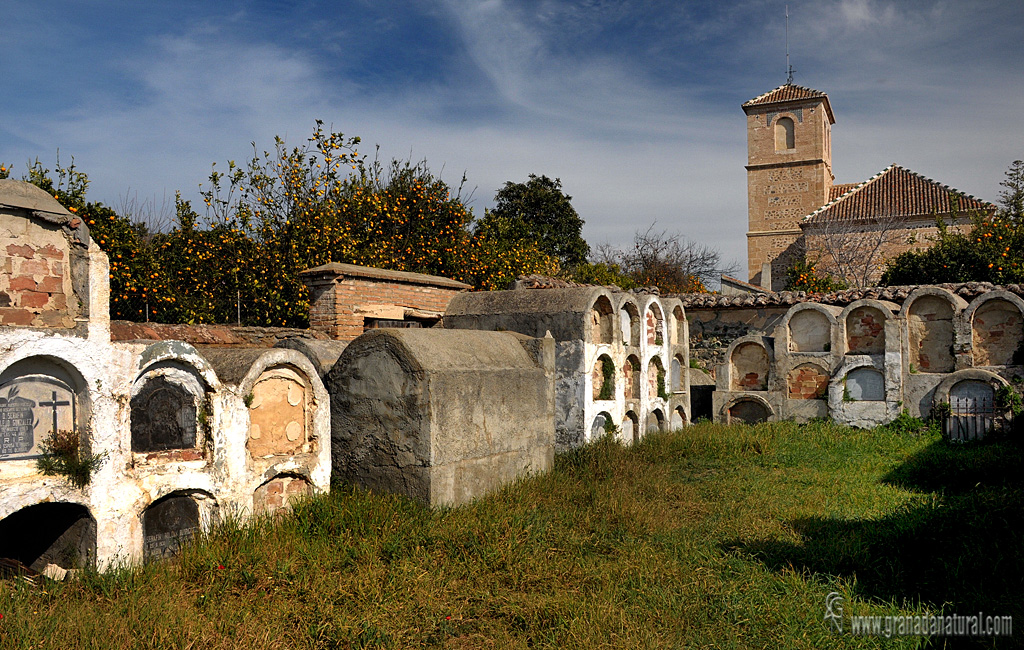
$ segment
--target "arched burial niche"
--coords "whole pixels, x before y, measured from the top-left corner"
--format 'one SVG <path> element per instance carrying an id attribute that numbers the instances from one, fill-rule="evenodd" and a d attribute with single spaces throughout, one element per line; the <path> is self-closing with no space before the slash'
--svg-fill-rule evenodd
<path id="1" fill-rule="evenodd" d="M 831 347 L 831 322 L 827 316 L 816 309 L 805 308 L 793 313 L 788 323 L 789 347 L 791 352 L 828 352 Z"/>
<path id="2" fill-rule="evenodd" d="M 688 339 L 685 315 L 682 308 L 677 305 L 672 311 L 675 329 L 675 345 L 681 345 L 686 344 Z"/>
<path id="3" fill-rule="evenodd" d="M 684 364 L 682 355 L 676 355 L 672 358 L 671 365 L 671 370 L 670 374 L 671 378 L 671 391 L 674 393 L 683 392 L 683 380 Z"/>
<path id="4" fill-rule="evenodd" d="M 827 371 L 814 363 L 804 363 L 793 368 L 787 374 L 787 395 L 789 399 L 826 399 L 828 391 L 828 385 L 830 377 Z"/>
<path id="5" fill-rule="evenodd" d="M 131 416 L 131 446 L 133 452 L 144 453 L 183 449 L 194 449 L 201 446 L 201 437 L 199 433 L 199 414 L 205 407 L 205 383 L 190 367 L 171 362 L 165 362 L 148 369 L 137 381 L 130 404 Z"/>
<path id="6" fill-rule="evenodd" d="M 624 399 L 629 400 L 640 399 L 640 360 L 634 355 L 630 355 L 623 366 L 622 370 L 624 393 Z"/>
<path id="7" fill-rule="evenodd" d="M 613 361 L 608 355 L 602 354 L 595 362 L 591 375 L 592 385 L 592 396 L 593 400 L 610 400 L 615 398 L 615 369 Z"/>
<path id="8" fill-rule="evenodd" d="M 670 424 L 671 429 L 675 431 L 683 428 L 686 426 L 687 420 L 683 407 L 678 407 L 672 411 Z"/>
<path id="9" fill-rule="evenodd" d="M 944 433 L 947 439 L 955 441 L 965 441 L 981 439 L 1003 421 L 1002 414 L 997 412 L 995 401 L 995 390 L 990 382 L 974 379 L 966 379 L 958 382 L 949 389 L 949 415 L 944 425 Z"/>
<path id="10" fill-rule="evenodd" d="M 310 451 L 311 445 L 309 438 L 309 385 L 306 377 L 292 368 L 284 365 L 266 369 L 253 385 L 249 405 L 249 433 L 246 447 L 251 457 L 261 458 L 279 455 L 291 455 Z"/>
<path id="11" fill-rule="evenodd" d="M 289 475 L 278 475 L 257 488 L 253 495 L 253 514 L 272 514 L 290 511 L 295 502 L 312 494 L 312 486 L 304 477 Z"/>
<path id="12" fill-rule="evenodd" d="M 633 302 L 627 301 L 622 306 L 619 312 L 621 341 L 625 345 L 639 346 L 640 340 L 640 320 L 638 308 Z"/>
<path id="13" fill-rule="evenodd" d="M 844 390 L 844 401 L 885 401 L 885 391 L 884 378 L 881 372 L 871 367 L 861 367 L 851 370 L 846 376 Z"/>
<path id="14" fill-rule="evenodd" d="M 766 405 L 759 401 L 751 399 L 740 399 L 728 407 L 728 418 L 730 423 L 734 423 L 755 424 L 766 421 L 770 417 L 770 412 Z"/>
<path id="15" fill-rule="evenodd" d="M 661 409 L 655 409 L 648 414 L 645 430 L 645 435 L 647 434 L 656 433 L 664 430 L 665 426 L 665 417 Z"/>
<path id="16" fill-rule="evenodd" d="M 745 342 L 734 348 L 730 361 L 731 365 L 731 390 L 738 391 L 763 391 L 767 389 L 769 366 L 769 358 L 766 350 L 761 344 L 754 342 Z"/>
<path id="17" fill-rule="evenodd" d="M 988 366 L 1015 365 L 1022 360 L 1013 358 L 1024 337 L 1024 324 L 1020 310 L 1014 303 L 1002 298 L 994 298 L 981 303 L 973 313 L 972 328 L 973 357 L 975 366 Z"/>
<path id="18" fill-rule="evenodd" d="M 909 362 L 914 372 L 939 373 L 951 372 L 954 368 L 954 359 L 952 350 L 954 338 L 953 308 L 949 301 L 941 296 L 923 295 L 914 301 L 907 312 L 907 324 L 909 336 Z"/>
<path id="19" fill-rule="evenodd" d="M 39 503 L 17 511 L 0 521 L 0 557 L 13 559 L 36 571 L 41 571 L 49 564 L 55 564 L 65 569 L 78 568 L 93 565 L 96 557 L 97 525 L 85 506 L 74 503 Z"/>
<path id="20" fill-rule="evenodd" d="M 590 440 L 598 440 L 615 429 L 611 415 L 606 412 L 600 412 L 595 418 L 592 424 L 591 431 Z"/>
<path id="21" fill-rule="evenodd" d="M 622 425 L 620 431 L 620 440 L 628 443 L 633 441 L 639 439 L 639 419 L 634 411 L 628 411 L 623 418 Z"/>
<path id="22" fill-rule="evenodd" d="M 648 398 L 653 399 L 666 398 L 665 383 L 665 372 L 660 358 L 656 356 L 649 361 L 647 378 L 648 380 Z"/>
<path id="23" fill-rule="evenodd" d="M 789 117 L 781 117 L 776 120 L 774 129 L 775 139 L 775 147 L 776 151 L 781 151 L 790 150 L 795 148 L 795 125 L 793 119 Z"/>
<path id="24" fill-rule="evenodd" d="M 146 561 L 174 556 L 185 542 L 191 539 L 200 529 L 199 507 L 195 499 L 186 494 L 174 493 L 155 502 L 146 509 L 142 515 L 144 542 L 144 557 Z"/>
<path id="25" fill-rule="evenodd" d="M 88 402 L 84 381 L 78 373 L 58 360 L 41 356 L 27 358 L 13 364 L 0 374 L 0 461 L 34 458 L 41 454 L 40 445 L 55 432 L 78 432 L 80 449 L 88 451 L 89 441 L 85 434 L 88 417 Z"/>
<path id="26" fill-rule="evenodd" d="M 879 309 L 868 305 L 862 305 L 849 312 L 846 319 L 847 354 L 881 354 L 885 352 L 885 317 Z"/>
<path id="27" fill-rule="evenodd" d="M 611 344 L 613 341 L 613 309 L 610 301 L 607 296 L 603 296 L 598 297 L 591 309 L 591 342 L 598 344 Z"/>
<path id="28" fill-rule="evenodd" d="M 652 302 L 648 308 L 646 314 L 646 324 L 645 328 L 647 344 L 661 346 L 664 342 L 664 321 L 660 307 L 656 302 Z"/>

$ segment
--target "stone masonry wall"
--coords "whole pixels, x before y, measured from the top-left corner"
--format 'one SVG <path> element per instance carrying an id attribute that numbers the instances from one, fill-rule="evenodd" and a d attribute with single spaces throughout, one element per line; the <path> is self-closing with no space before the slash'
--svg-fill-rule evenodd
<path id="1" fill-rule="evenodd" d="M 72 328 L 75 324 L 74 318 L 78 315 L 77 303 L 72 294 L 68 245 L 63 235 L 58 229 L 34 223 L 28 220 L 5 215 L 0 223 L 0 249 L 4 253 L 0 287 L 0 324 L 54 328 Z"/>

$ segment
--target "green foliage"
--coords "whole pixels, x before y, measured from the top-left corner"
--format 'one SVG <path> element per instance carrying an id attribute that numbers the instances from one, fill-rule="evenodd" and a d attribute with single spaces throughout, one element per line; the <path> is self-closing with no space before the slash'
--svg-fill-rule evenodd
<path id="1" fill-rule="evenodd" d="M 615 369 L 614 364 L 610 358 L 606 356 L 601 356 L 602 368 L 602 375 L 603 379 L 598 398 L 600 400 L 605 400 L 612 399 L 614 392 L 614 385 Z"/>
<path id="2" fill-rule="evenodd" d="M 81 437 L 78 432 L 71 430 L 57 430 L 41 441 L 39 446 L 41 454 L 37 461 L 37 468 L 45 475 L 53 475 L 62 476 L 75 487 L 81 489 L 89 484 L 93 473 L 101 467 L 106 458 L 105 454 L 92 455 L 81 449 Z"/>
<path id="3" fill-rule="evenodd" d="M 669 399 L 670 397 L 666 389 L 666 374 L 663 368 L 658 367 L 657 378 L 657 396 L 663 399 Z"/>
<path id="4" fill-rule="evenodd" d="M 1013 386 L 1007 385 L 1003 385 L 995 392 L 995 400 L 996 406 L 1004 411 L 1010 411 L 1014 417 L 1019 416 L 1024 410 L 1024 403 L 1019 392 Z"/>
<path id="5" fill-rule="evenodd" d="M 569 275 L 569 279 L 578 283 L 617 287 L 628 290 L 638 286 L 634 279 L 623 271 L 618 264 L 607 262 L 588 262 L 576 266 Z"/>
<path id="6" fill-rule="evenodd" d="M 560 179 L 551 179 L 543 175 L 530 174 L 527 183 L 516 183 L 509 181 L 496 193 L 494 209 L 486 213 L 477 225 L 477 233 L 492 240 L 503 241 L 534 241 L 542 252 L 556 259 L 563 269 L 570 270 L 586 262 L 591 248 L 581 236 L 583 221 L 571 204 L 572 197 L 563 193 Z"/>
<path id="7" fill-rule="evenodd" d="M 902 435 L 919 435 L 924 433 L 930 431 L 930 424 L 919 418 L 910 415 L 906 409 L 903 409 L 895 419 L 884 426 L 884 428 L 892 433 Z"/>
<path id="8" fill-rule="evenodd" d="M 358 153 L 359 138 L 327 131 L 319 120 L 312 135 L 300 146 L 290 148 L 278 137 L 272 151 L 253 150 L 252 159 L 242 166 L 230 160 L 223 172 L 215 164 L 201 193 L 207 214 L 201 216 L 188 201 L 176 196 L 176 226 L 168 232 L 155 232 L 101 204 L 86 201 L 88 178 L 72 164 L 65 168 L 58 163 L 54 175 L 35 160 L 25 178 L 55 196 L 66 208 L 86 220 L 93 238 L 110 258 L 111 318 L 179 323 L 233 323 L 266 326 L 307 326 L 308 294 L 297 273 L 332 261 L 451 277 L 483 290 L 502 289 L 522 273 L 558 273 L 557 262 L 531 241 L 472 230 L 473 216 L 460 195 L 432 174 L 424 162 L 393 161 L 387 166 Z"/>
<path id="9" fill-rule="evenodd" d="M 787 270 L 787 288 L 792 291 L 804 291 L 810 293 L 827 293 L 842 290 L 849 288 L 848 284 L 827 274 L 820 273 L 816 267 L 816 262 L 809 262 L 805 260 L 799 260 Z"/>

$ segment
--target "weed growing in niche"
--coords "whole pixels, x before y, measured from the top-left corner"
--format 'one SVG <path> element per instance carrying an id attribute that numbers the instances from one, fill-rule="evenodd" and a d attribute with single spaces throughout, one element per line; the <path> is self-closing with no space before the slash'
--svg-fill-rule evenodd
<path id="1" fill-rule="evenodd" d="M 106 454 L 89 454 L 82 449 L 80 435 L 74 430 L 58 430 L 53 432 L 40 443 L 41 456 L 37 460 L 37 467 L 45 475 L 63 476 L 75 487 L 81 489 L 90 483 L 92 474 L 100 468 L 105 460 Z"/>

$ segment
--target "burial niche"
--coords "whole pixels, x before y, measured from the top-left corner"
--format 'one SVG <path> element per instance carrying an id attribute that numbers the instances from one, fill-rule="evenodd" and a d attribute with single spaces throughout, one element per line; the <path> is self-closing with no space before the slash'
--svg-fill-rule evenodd
<path id="1" fill-rule="evenodd" d="M 665 372 L 661 361 L 659 357 L 655 356 L 649 361 L 647 380 L 648 378 L 648 395 L 651 400 L 666 397 L 665 386 Z"/>
<path id="2" fill-rule="evenodd" d="M 790 352 L 824 352 L 829 351 L 831 344 L 831 322 L 824 314 L 814 309 L 803 309 L 793 314 L 788 323 Z"/>
<path id="3" fill-rule="evenodd" d="M 249 407 L 250 423 L 247 447 L 251 456 L 257 458 L 278 455 L 289 455 L 308 451 L 308 391 L 303 377 L 290 368 L 278 367 L 264 372 L 253 386 Z"/>
<path id="4" fill-rule="evenodd" d="M 680 430 L 686 426 L 686 414 L 682 407 L 677 407 L 672 413 L 670 423 L 672 430 Z"/>
<path id="5" fill-rule="evenodd" d="M 1022 323 L 1021 312 L 1013 303 L 1003 299 L 992 299 L 981 304 L 974 313 L 972 331 L 974 366 L 989 366 L 1010 365 L 1015 363 L 1014 355 L 1024 338 L 1024 323 Z"/>
<path id="6" fill-rule="evenodd" d="M 665 420 L 663 412 L 660 409 L 656 409 L 648 414 L 645 430 L 645 434 L 657 433 L 664 429 Z"/>
<path id="7" fill-rule="evenodd" d="M 662 312 L 660 308 L 656 303 L 652 303 L 646 313 L 646 339 L 648 345 L 656 345 L 661 346 L 664 342 L 664 329 Z"/>
<path id="8" fill-rule="evenodd" d="M 937 296 L 922 296 L 913 302 L 908 312 L 908 322 L 910 363 L 913 371 L 930 373 L 951 372 L 954 368 L 954 359 L 952 351 L 954 337 L 953 324 L 953 309 L 948 300 Z"/>
<path id="9" fill-rule="evenodd" d="M 592 372 L 592 394 L 593 400 L 609 400 L 614 399 L 615 393 L 615 370 L 614 363 L 608 355 L 601 355 L 595 363 Z"/>
<path id="10" fill-rule="evenodd" d="M 884 401 L 885 397 L 884 380 L 882 373 L 871 367 L 861 367 L 850 371 L 846 376 L 844 392 L 844 400 L 855 401 Z"/>
<path id="11" fill-rule="evenodd" d="M 36 364 L 16 364 L 3 375 L 9 378 L 0 385 L 0 460 L 13 460 L 38 457 L 41 453 L 39 444 L 56 431 L 78 431 L 78 398 L 68 381 L 48 374 L 20 374 L 19 370 L 27 369 Z"/>
<path id="12" fill-rule="evenodd" d="M 853 310 L 848 314 L 846 322 L 847 338 L 847 354 L 880 354 L 885 352 L 885 335 L 884 330 L 885 318 L 881 311 L 876 308 L 868 306 L 862 306 Z"/>
<path id="13" fill-rule="evenodd" d="M 73 503 L 41 503 L 17 510 L 0 522 L 0 558 L 12 559 L 33 570 L 41 572 L 50 563 L 65 569 L 80 568 L 91 565 L 95 561 L 96 551 L 96 523 L 85 506 Z"/>
<path id="14" fill-rule="evenodd" d="M 199 508 L 195 500 L 187 495 L 173 494 L 159 500 L 146 509 L 142 516 L 144 540 L 144 559 L 147 561 L 174 556 L 183 544 L 194 536 L 200 529 Z"/>
<path id="15" fill-rule="evenodd" d="M 683 390 L 683 379 L 682 375 L 684 366 L 682 357 L 677 355 L 672 358 L 671 365 L 671 391 L 675 393 L 682 392 Z"/>
<path id="16" fill-rule="evenodd" d="M 622 370 L 624 393 L 624 399 L 629 400 L 639 399 L 640 395 L 640 363 L 638 358 L 634 355 L 630 355 L 623 366 Z"/>
<path id="17" fill-rule="evenodd" d="M 591 338 L 594 343 L 601 344 L 611 344 L 613 337 L 613 309 L 610 300 L 605 296 L 600 296 L 595 302 L 591 310 Z"/>
<path id="18" fill-rule="evenodd" d="M 614 425 L 610 414 L 606 412 L 600 412 L 595 418 L 592 424 L 591 433 L 591 440 L 597 440 L 614 429 Z"/>
<path id="19" fill-rule="evenodd" d="M 676 306 L 673 311 L 673 318 L 675 322 L 675 331 L 676 335 L 674 343 L 677 345 L 681 345 L 687 342 L 686 327 L 685 317 L 682 307 Z"/>
<path id="20" fill-rule="evenodd" d="M 807 363 L 796 366 L 787 373 L 787 393 L 789 399 L 824 399 L 827 394 L 828 384 L 830 377 L 824 369 L 812 363 Z"/>
<path id="21" fill-rule="evenodd" d="M 629 410 L 623 419 L 620 435 L 620 439 L 624 442 L 631 442 L 638 438 L 639 432 L 639 419 L 635 412 Z"/>
<path id="22" fill-rule="evenodd" d="M 300 476 L 280 475 L 261 485 L 254 493 L 254 514 L 272 514 L 278 512 L 285 512 L 290 511 L 296 501 L 311 494 L 312 490 L 309 482 Z"/>
<path id="23" fill-rule="evenodd" d="M 636 305 L 630 302 L 626 302 L 620 310 L 620 323 L 622 342 L 625 345 L 629 345 L 638 346 L 640 337 L 640 324 L 639 313 Z"/>
<path id="24" fill-rule="evenodd" d="M 769 412 L 766 406 L 760 402 L 750 399 L 736 401 L 728 410 L 729 417 L 729 421 L 733 423 L 756 424 L 767 420 L 769 416 Z"/>
<path id="25" fill-rule="evenodd" d="M 194 393 L 163 375 L 156 375 L 149 378 L 131 401 L 131 443 L 133 452 L 154 452 L 197 447 L 197 400 Z"/>
<path id="26" fill-rule="evenodd" d="M 951 440 L 956 441 L 977 440 L 982 438 L 995 427 L 997 420 L 1000 420 L 995 403 L 995 390 L 988 382 L 977 380 L 964 380 L 958 382 L 951 388 L 949 398 L 950 414 L 945 424 L 945 434 Z"/>
<path id="27" fill-rule="evenodd" d="M 731 390 L 738 391 L 762 391 L 767 390 L 769 363 L 768 353 L 763 346 L 754 342 L 747 342 L 739 345 L 733 350 L 732 357 Z"/>

